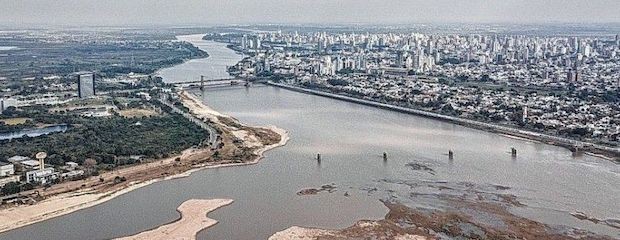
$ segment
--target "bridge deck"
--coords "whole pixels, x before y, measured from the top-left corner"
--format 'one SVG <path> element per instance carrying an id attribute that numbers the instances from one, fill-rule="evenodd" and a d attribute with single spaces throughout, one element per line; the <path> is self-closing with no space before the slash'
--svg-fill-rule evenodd
<path id="1" fill-rule="evenodd" d="M 181 84 L 197 84 L 202 82 L 203 83 L 216 82 L 235 81 L 245 81 L 245 80 L 238 78 L 227 78 L 223 79 L 206 79 L 203 81 L 199 80 L 187 81 L 169 82 L 169 84 L 176 84 L 174 85 Z"/>

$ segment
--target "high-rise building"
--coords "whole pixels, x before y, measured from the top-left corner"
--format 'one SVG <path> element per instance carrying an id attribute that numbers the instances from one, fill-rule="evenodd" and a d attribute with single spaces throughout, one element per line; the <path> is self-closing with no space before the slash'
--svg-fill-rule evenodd
<path id="1" fill-rule="evenodd" d="M 4 99 L 0 99 L 0 114 L 2 114 L 4 110 L 5 106 L 4 103 Z"/>
<path id="2" fill-rule="evenodd" d="M 263 62 L 263 72 L 271 72 L 271 66 L 268 60 L 268 59 L 265 58 Z"/>
<path id="3" fill-rule="evenodd" d="M 577 37 L 573 37 L 571 40 L 570 45 L 575 53 L 576 52 L 577 52 L 579 48 L 579 39 Z"/>
<path id="4" fill-rule="evenodd" d="M 401 50 L 400 49 L 397 53 L 396 66 L 398 67 L 402 67 L 404 65 L 405 59 L 405 55 L 403 51 Z"/>
<path id="5" fill-rule="evenodd" d="M 574 82 L 578 80 L 578 74 L 576 70 L 570 69 L 567 74 L 567 81 L 570 82 Z"/>
<path id="6" fill-rule="evenodd" d="M 260 49 L 261 47 L 261 41 L 259 37 L 258 36 L 254 38 L 254 42 L 253 45 L 254 49 Z"/>
<path id="7" fill-rule="evenodd" d="M 78 94 L 79 98 L 85 98 L 95 96 L 95 81 L 94 74 L 92 73 L 82 73 L 78 75 Z"/>
<path id="8" fill-rule="evenodd" d="M 244 34 L 241 40 L 241 46 L 243 50 L 246 50 L 247 49 L 247 45 L 248 41 L 247 35 Z"/>
<path id="9" fill-rule="evenodd" d="M 523 62 L 525 64 L 527 64 L 529 59 L 529 48 L 526 47 L 524 50 L 522 63 Z"/>
<path id="10" fill-rule="evenodd" d="M 522 111 L 522 120 L 521 118 L 522 123 L 527 123 L 528 119 L 528 108 L 527 106 L 523 106 Z"/>

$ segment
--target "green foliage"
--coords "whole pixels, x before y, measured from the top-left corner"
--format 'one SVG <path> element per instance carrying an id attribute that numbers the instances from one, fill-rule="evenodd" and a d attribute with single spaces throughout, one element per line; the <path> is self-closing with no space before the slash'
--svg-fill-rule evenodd
<path id="1" fill-rule="evenodd" d="M 344 80 L 340 79 L 328 79 L 327 82 L 332 85 L 335 86 L 347 86 L 348 84 L 348 82 Z"/>
<path id="2" fill-rule="evenodd" d="M 5 195 L 9 195 L 14 194 L 20 192 L 20 183 L 16 182 L 9 182 L 3 187 L 2 188 L 2 194 Z"/>
<path id="3" fill-rule="evenodd" d="M 67 161 L 83 163 L 86 158 L 93 158 L 100 164 L 118 164 L 117 158 L 135 155 L 142 155 L 152 158 L 160 158 L 198 144 L 208 137 L 208 133 L 198 126 L 178 114 L 140 118 L 125 118 L 118 116 L 107 118 L 79 118 L 69 121 L 76 124 L 63 133 L 57 133 L 39 137 L 18 139 L 10 142 L 6 141 L 0 142 L 0 158 L 6 158 L 16 155 L 31 156 L 37 152 L 42 151 L 48 152 L 50 163 L 60 165 Z"/>

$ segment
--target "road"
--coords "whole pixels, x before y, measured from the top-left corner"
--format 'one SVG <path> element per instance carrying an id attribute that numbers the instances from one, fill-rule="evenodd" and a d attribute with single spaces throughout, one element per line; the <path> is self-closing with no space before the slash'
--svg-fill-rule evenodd
<path id="1" fill-rule="evenodd" d="M 174 113 L 177 113 L 181 115 L 190 121 L 196 124 L 209 132 L 209 143 L 208 143 L 211 147 L 212 149 L 216 149 L 218 146 L 218 140 L 219 136 L 215 128 L 212 127 L 204 121 L 200 119 L 197 118 L 191 114 L 183 111 L 175 106 L 171 103 L 164 99 L 160 98 L 159 97 L 159 102 L 171 108 Z"/>

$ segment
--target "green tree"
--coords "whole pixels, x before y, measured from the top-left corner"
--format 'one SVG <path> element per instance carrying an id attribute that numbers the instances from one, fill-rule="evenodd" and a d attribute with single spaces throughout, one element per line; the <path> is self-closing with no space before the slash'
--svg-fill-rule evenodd
<path id="1" fill-rule="evenodd" d="M 20 184 L 17 182 L 8 182 L 2 189 L 2 194 L 4 195 L 8 195 L 18 193 L 20 192 Z"/>

